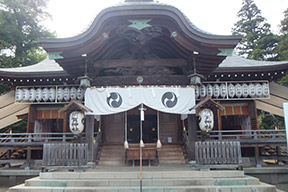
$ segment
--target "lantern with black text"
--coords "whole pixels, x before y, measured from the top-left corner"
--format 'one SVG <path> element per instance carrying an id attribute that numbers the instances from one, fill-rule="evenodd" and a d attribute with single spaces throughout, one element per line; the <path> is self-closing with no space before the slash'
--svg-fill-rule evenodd
<path id="1" fill-rule="evenodd" d="M 15 97 L 16 101 L 21 101 L 23 96 L 23 92 L 22 89 L 18 89 L 17 88 Z"/>
<path id="2" fill-rule="evenodd" d="M 23 101 L 28 101 L 29 99 L 29 90 L 27 89 L 23 89 L 23 93 L 22 98 Z"/>
<path id="3" fill-rule="evenodd" d="M 222 98 L 226 97 L 227 93 L 227 89 L 225 84 L 221 84 L 220 87 L 220 95 Z"/>
<path id="4" fill-rule="evenodd" d="M 84 96 L 84 89 L 82 88 L 78 88 L 77 91 L 77 99 L 79 100 L 83 100 Z"/>
<path id="5" fill-rule="evenodd" d="M 77 89 L 74 87 L 73 86 L 70 90 L 70 98 L 72 99 L 76 99 L 77 95 Z"/>
<path id="6" fill-rule="evenodd" d="M 209 109 L 206 108 L 206 109 L 201 110 L 199 113 L 199 126 L 201 130 L 207 132 L 212 130 L 214 126 L 214 118 L 213 111 Z"/>
<path id="7" fill-rule="evenodd" d="M 31 102 L 35 101 L 36 97 L 36 90 L 33 88 L 32 87 L 29 91 L 29 101 L 33 101 Z"/>
<path id="8" fill-rule="evenodd" d="M 49 91 L 48 98 L 50 101 L 54 101 L 56 97 L 56 92 L 55 88 L 50 88 Z"/>
<path id="9" fill-rule="evenodd" d="M 37 88 L 36 90 L 36 94 L 35 98 L 36 96 L 36 101 L 39 102 L 42 100 L 42 89 L 41 88 Z"/>
<path id="10" fill-rule="evenodd" d="M 64 87 L 63 94 L 64 92 L 64 97 L 63 97 L 65 101 L 69 101 L 70 99 L 70 90 L 67 86 L 65 89 Z"/>
<path id="11" fill-rule="evenodd" d="M 57 89 L 57 101 L 62 101 L 64 97 L 64 93 L 63 88 L 62 89 L 61 87 Z"/>
<path id="12" fill-rule="evenodd" d="M 84 114 L 78 111 L 74 111 L 70 113 L 69 122 L 69 126 L 72 133 L 77 134 L 81 133 L 83 131 L 84 127 Z"/>
<path id="13" fill-rule="evenodd" d="M 211 84 L 208 84 L 206 88 L 207 90 L 207 96 L 212 96 L 213 94 L 213 88 Z"/>
<path id="14" fill-rule="evenodd" d="M 48 102 L 48 100 L 49 94 L 48 96 L 49 92 L 48 94 L 48 88 L 44 88 L 42 91 L 42 100 L 46 102 L 47 100 Z"/>

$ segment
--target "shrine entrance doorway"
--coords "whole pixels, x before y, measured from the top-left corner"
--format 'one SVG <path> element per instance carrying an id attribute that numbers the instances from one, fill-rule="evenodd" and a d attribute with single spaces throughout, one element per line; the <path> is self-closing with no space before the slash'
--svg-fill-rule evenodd
<path id="1" fill-rule="evenodd" d="M 144 121 L 142 121 L 142 138 L 144 143 L 156 143 L 157 141 L 157 128 L 158 130 L 157 123 L 157 112 L 154 110 L 147 107 L 144 108 L 146 108 L 144 117 Z M 140 141 L 141 134 L 140 129 L 140 113 L 138 107 L 135 108 L 127 112 L 127 139 L 129 143 L 139 143 Z"/>

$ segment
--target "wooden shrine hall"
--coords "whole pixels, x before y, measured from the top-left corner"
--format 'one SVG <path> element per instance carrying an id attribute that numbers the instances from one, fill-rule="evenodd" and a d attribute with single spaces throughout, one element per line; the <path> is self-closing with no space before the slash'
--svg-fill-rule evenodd
<path id="1" fill-rule="evenodd" d="M 12 114 L 26 116 L 28 123 L 24 143 L 17 144 L 18 135 L 12 144 L 8 142 L 10 147 L 24 146 L 30 159 L 42 159 L 43 144 L 52 143 L 56 146 L 69 143 L 85 144 L 87 154 L 83 156 L 87 162 L 106 165 L 131 165 L 139 161 L 139 147 L 143 147 L 143 160 L 150 164 L 184 164 L 191 160 L 195 160 L 195 142 L 209 140 L 240 140 L 242 155 L 250 157 L 259 156 L 259 150 L 269 140 L 270 144 L 285 145 L 285 139 L 268 139 L 264 141 L 253 134 L 264 134 L 259 129 L 257 119 L 257 106 L 283 116 L 283 102 L 287 102 L 287 88 L 275 88 L 280 86 L 273 82 L 288 73 L 288 62 L 256 61 L 245 59 L 234 54 L 234 49 L 242 37 L 233 35 L 214 35 L 201 30 L 191 23 L 187 17 L 175 7 L 151 1 L 138 1 L 126 0 L 125 2 L 105 9 L 99 13 L 91 25 L 85 32 L 70 38 L 39 39 L 49 58 L 34 65 L 16 68 L 0 69 L 0 80 L 15 91 L 15 106 L 27 106 L 27 112 L 20 114 L 17 110 Z M 271 94 L 276 89 L 278 94 Z"/>

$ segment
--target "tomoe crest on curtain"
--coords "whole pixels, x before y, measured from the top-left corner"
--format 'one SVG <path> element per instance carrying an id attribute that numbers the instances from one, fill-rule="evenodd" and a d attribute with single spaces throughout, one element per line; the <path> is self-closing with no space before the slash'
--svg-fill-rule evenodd
<path id="1" fill-rule="evenodd" d="M 117 108 L 121 106 L 122 102 L 122 98 L 120 94 L 116 92 L 113 92 L 109 94 L 111 95 L 107 97 L 107 104 L 112 108 Z"/>
<path id="2" fill-rule="evenodd" d="M 176 105 L 178 100 L 176 94 L 172 92 L 167 92 L 163 94 L 162 99 L 162 104 L 167 108 L 172 108 Z"/>

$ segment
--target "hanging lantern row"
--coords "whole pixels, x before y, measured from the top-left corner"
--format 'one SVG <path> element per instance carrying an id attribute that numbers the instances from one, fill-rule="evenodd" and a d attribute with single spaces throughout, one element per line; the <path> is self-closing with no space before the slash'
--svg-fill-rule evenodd
<path id="1" fill-rule="evenodd" d="M 16 102 L 68 102 L 73 99 L 80 100 L 81 102 L 84 98 L 84 90 L 83 88 L 69 87 L 47 87 L 45 88 L 18 88 L 16 89 L 15 98 Z"/>
<path id="2" fill-rule="evenodd" d="M 196 98 L 210 96 L 216 99 L 220 99 L 247 98 L 268 98 L 270 95 L 270 91 L 268 82 L 257 82 L 255 83 L 225 83 L 217 84 L 219 83 L 213 84 L 214 83 L 205 84 L 198 86 L 195 87 L 195 94 Z"/>

